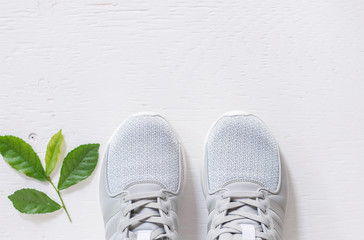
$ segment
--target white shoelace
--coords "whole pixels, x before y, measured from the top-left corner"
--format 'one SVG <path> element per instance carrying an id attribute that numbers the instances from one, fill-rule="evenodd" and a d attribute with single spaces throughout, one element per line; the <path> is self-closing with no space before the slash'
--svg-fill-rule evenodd
<path id="1" fill-rule="evenodd" d="M 266 198 L 264 193 L 259 191 L 253 192 L 233 192 L 229 191 L 221 194 L 221 200 L 217 201 L 223 201 L 216 213 L 212 222 L 210 231 L 208 232 L 207 239 L 210 240 L 214 240 L 219 239 L 219 236 L 226 233 L 235 234 L 242 234 L 242 229 L 240 221 L 249 221 L 254 224 L 255 228 L 255 235 L 257 239 L 272 240 L 271 236 L 263 232 L 261 226 L 263 225 L 269 229 L 271 228 L 270 223 L 267 217 L 266 213 L 267 209 L 265 205 L 260 201 Z M 248 206 L 256 209 L 256 213 L 244 210 L 244 206 Z"/>
<path id="2" fill-rule="evenodd" d="M 124 201 L 130 204 L 123 210 L 123 215 L 129 219 L 122 224 L 121 228 L 126 240 L 136 240 L 138 235 L 130 230 L 141 224 L 146 223 L 150 223 L 160 225 L 160 227 L 152 231 L 150 237 L 151 240 L 177 239 L 177 235 L 173 227 L 173 221 L 170 217 L 169 210 L 170 212 L 170 199 L 166 194 L 161 191 L 155 192 L 135 193 L 124 196 Z M 136 214 L 132 212 L 142 208 L 149 208 L 155 211 L 149 211 Z"/>

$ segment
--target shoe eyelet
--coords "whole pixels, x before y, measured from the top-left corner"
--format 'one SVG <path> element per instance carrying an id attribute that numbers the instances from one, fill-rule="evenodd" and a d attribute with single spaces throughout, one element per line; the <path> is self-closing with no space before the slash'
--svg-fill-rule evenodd
<path id="1" fill-rule="evenodd" d="M 160 197 L 161 200 L 165 202 L 166 200 L 167 202 L 167 197 L 168 196 L 164 195 Z"/>
<path id="2" fill-rule="evenodd" d="M 262 200 L 266 200 L 267 196 L 265 192 L 263 192 L 263 195 Z"/>
<path id="3" fill-rule="evenodd" d="M 169 216 L 170 208 L 168 207 L 164 210 L 161 211 L 166 215 Z"/>

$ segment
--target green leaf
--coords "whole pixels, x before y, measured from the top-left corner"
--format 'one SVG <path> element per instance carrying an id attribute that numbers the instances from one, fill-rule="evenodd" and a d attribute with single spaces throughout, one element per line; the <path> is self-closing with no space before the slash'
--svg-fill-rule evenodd
<path id="1" fill-rule="evenodd" d="M 56 165 L 58 159 L 61 152 L 61 146 L 64 140 L 64 138 L 62 134 L 62 130 L 58 130 L 60 131 L 53 135 L 47 146 L 46 157 L 45 155 L 46 169 L 46 175 L 49 176 L 52 172 Z"/>
<path id="2" fill-rule="evenodd" d="M 29 214 L 37 214 L 53 212 L 60 209 L 61 207 L 59 204 L 51 199 L 44 193 L 34 189 L 22 189 L 15 192 L 8 197 L 12 202 L 14 206 L 19 212 Z"/>
<path id="3" fill-rule="evenodd" d="M 65 189 L 85 179 L 91 175 L 97 164 L 98 158 L 98 154 L 99 144 L 84 144 L 86 145 L 81 145 L 70 152 L 69 152 L 65 158 L 61 169 L 61 173 L 60 178 L 58 184 L 58 189 L 61 190 Z"/>
<path id="4" fill-rule="evenodd" d="M 23 140 L 17 137 L 7 135 L 9 136 L 0 136 L 0 153 L 3 157 L 5 161 L 9 163 L 14 169 L 25 174 L 30 177 L 37 179 L 41 181 L 46 181 L 47 179 L 45 172 L 38 156 L 30 145 Z"/>

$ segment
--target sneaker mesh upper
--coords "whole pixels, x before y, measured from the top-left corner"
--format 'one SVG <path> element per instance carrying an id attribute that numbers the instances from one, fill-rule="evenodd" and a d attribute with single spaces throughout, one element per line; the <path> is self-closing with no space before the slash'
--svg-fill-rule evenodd
<path id="1" fill-rule="evenodd" d="M 207 141 L 207 146 L 206 150 L 209 192 L 214 192 L 230 183 L 244 181 L 256 183 L 272 191 L 276 191 L 279 183 L 280 170 L 280 164 L 278 148 L 277 144 L 272 135 L 260 119 L 252 115 L 239 115 L 235 116 L 225 116 L 220 119 L 213 128 Z"/>
<path id="2" fill-rule="evenodd" d="M 132 185 L 139 183 L 155 183 L 172 192 L 178 191 L 179 177 L 179 146 L 178 141 L 173 131 L 165 119 L 159 116 L 143 116 L 129 117 L 113 136 L 108 149 L 107 168 L 107 180 L 110 193 L 115 194 L 120 192 Z"/>

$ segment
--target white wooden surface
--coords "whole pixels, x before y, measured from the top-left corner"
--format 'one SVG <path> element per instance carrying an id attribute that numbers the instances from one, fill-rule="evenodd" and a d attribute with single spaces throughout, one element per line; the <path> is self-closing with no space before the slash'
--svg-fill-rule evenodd
<path id="1" fill-rule="evenodd" d="M 359 0 L 287 1 L 179 1 L 16 0 L 0 2 L 0 134 L 12 134 L 27 139 L 41 156 L 43 161 L 47 141 L 56 130 L 63 129 L 68 151 L 82 143 L 100 142 L 102 154 L 108 138 L 121 121 L 130 114 L 141 111 L 158 111 L 169 120 L 179 133 L 188 157 L 188 178 L 186 191 L 182 199 L 180 215 L 180 233 L 184 240 L 203 239 L 206 231 L 206 209 L 200 187 L 199 172 L 202 155 L 202 142 L 211 123 L 220 115 L 228 110 L 241 109 L 258 114 L 271 128 L 279 142 L 289 170 L 291 191 L 285 228 L 285 239 L 294 240 L 333 239 L 360 239 L 363 224 L 364 138 L 364 82 L 364 2 Z M 20 175 L 0 160 L 0 240 L 75 239 L 103 239 L 103 226 L 98 200 L 98 167 L 92 177 L 83 183 L 62 193 L 74 222 L 70 225 L 64 212 L 41 216 L 20 215 L 12 206 L 7 196 L 21 187 L 35 187 L 58 199 L 49 184 L 43 184 Z M 57 183 L 58 174 L 53 177 Z"/>

